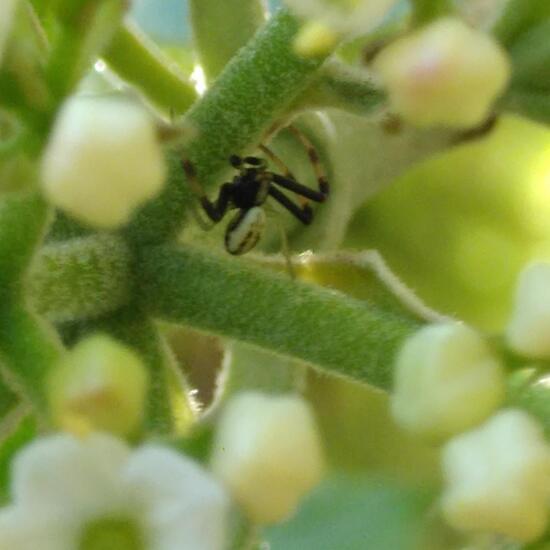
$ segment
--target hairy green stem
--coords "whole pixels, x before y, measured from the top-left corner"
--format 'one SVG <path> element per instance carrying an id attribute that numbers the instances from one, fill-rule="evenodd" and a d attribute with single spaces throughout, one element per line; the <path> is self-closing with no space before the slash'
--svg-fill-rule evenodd
<path id="1" fill-rule="evenodd" d="M 188 110 L 197 97 L 196 91 L 191 84 L 178 70 L 174 63 L 169 62 L 155 44 L 148 40 L 137 28 L 127 23 L 118 30 L 103 57 L 114 71 L 126 81 L 134 85 L 145 94 L 147 98 L 167 112 L 181 114 Z"/>
<path id="2" fill-rule="evenodd" d="M 0 312 L 0 364 L 8 371 L 10 378 L 25 397 L 29 399 L 36 410 L 44 417 L 47 412 L 47 399 L 45 393 L 47 375 L 59 360 L 62 348 L 54 332 L 36 316 L 29 312 L 25 306 L 16 302 L 4 300 Z"/>
<path id="3" fill-rule="evenodd" d="M 131 273 L 131 254 L 124 241 L 117 237 L 109 235 L 94 235 L 46 245 L 39 252 L 32 267 L 29 279 L 29 293 L 35 309 L 52 321 L 63 322 L 98 317 L 112 312 L 126 304 L 130 298 L 132 282 Z"/>
<path id="4" fill-rule="evenodd" d="M 10 379 L 42 414 L 46 409 L 46 398 L 44 392 L 46 375 L 57 361 L 61 350 L 60 345 L 55 334 L 27 309 L 24 292 L 24 283 L 27 268 L 33 257 L 36 248 L 42 239 L 49 220 L 49 207 L 37 193 L 14 193 L 6 194 L 0 204 L 0 361 Z"/>
<path id="5" fill-rule="evenodd" d="M 260 346 L 272 351 L 306 361 L 322 369 L 385 389 L 390 388 L 392 375 L 392 358 L 404 339 L 421 324 L 409 318 L 403 318 L 337 292 L 294 281 L 290 277 L 259 269 L 243 261 L 210 254 L 202 250 L 165 245 L 144 250 L 140 265 L 141 275 L 141 293 L 144 305 L 152 315 L 166 320 L 188 324 L 194 327 Z"/>
<path id="6" fill-rule="evenodd" d="M 38 193 L 28 193 L 6 193 L 0 201 L 0 295 L 20 291 L 20 281 L 32 258 L 36 248 L 42 239 L 50 217 L 50 208 Z"/>
<path id="7" fill-rule="evenodd" d="M 265 19 L 265 8 L 263 0 L 190 0 L 191 19 L 195 49 L 198 55 L 198 59 L 209 82 L 215 79 L 235 53 L 250 39 Z"/>
<path id="8" fill-rule="evenodd" d="M 229 166 L 227 160 L 231 154 L 253 150 L 272 126 L 280 122 L 292 100 L 306 87 L 323 60 L 297 57 L 292 48 L 293 39 L 299 28 L 299 22 L 285 10 L 280 10 L 232 60 L 205 95 L 188 112 L 185 122 L 197 135 L 183 151 L 176 151 L 168 184 L 163 194 L 140 211 L 128 228 L 129 237 L 137 243 L 155 244 L 176 236 L 180 229 L 184 218 L 185 207 L 189 201 L 189 194 L 181 169 L 178 165 L 180 155 L 184 156 L 194 164 L 198 179 L 205 188 L 220 184 L 223 173 Z"/>
<path id="9" fill-rule="evenodd" d="M 292 106 L 292 110 L 335 108 L 362 115 L 369 114 L 382 105 L 386 97 L 382 91 L 374 85 L 366 71 L 358 68 L 347 65 L 337 60 L 330 60 L 322 68 L 306 90 L 296 98 Z"/>

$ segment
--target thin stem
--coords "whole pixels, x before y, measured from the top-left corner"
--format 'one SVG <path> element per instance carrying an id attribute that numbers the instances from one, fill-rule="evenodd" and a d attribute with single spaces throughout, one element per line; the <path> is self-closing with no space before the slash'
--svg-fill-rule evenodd
<path id="1" fill-rule="evenodd" d="M 103 56 L 112 69 L 126 81 L 134 85 L 139 89 L 154 103 L 166 111 L 181 114 L 187 111 L 197 97 L 197 93 L 191 84 L 178 70 L 174 63 L 170 63 L 154 43 L 149 40 L 135 27 L 126 23 L 116 33 L 108 49 L 104 52 Z"/>
<path id="2" fill-rule="evenodd" d="M 386 389 L 390 387 L 392 375 L 392 358 L 404 339 L 421 325 L 410 318 L 403 318 L 333 291 L 291 280 L 286 276 L 259 269 L 245 262 L 210 254 L 200 250 L 166 245 L 144 250 L 140 265 L 142 280 L 141 292 L 144 305 L 152 315 L 170 321 L 188 324 L 194 327 L 260 346 L 272 351 L 306 361 L 322 369 Z"/>
<path id="3" fill-rule="evenodd" d="M 345 64 L 337 60 L 331 60 L 324 65 L 308 88 L 303 91 L 295 100 L 292 107 L 293 112 L 308 109 L 336 108 L 361 115 L 370 114 L 383 105 L 386 98 L 385 94 L 374 85 L 366 71 Z"/>
<path id="4" fill-rule="evenodd" d="M 7 369 L 10 379 L 31 402 L 40 415 L 45 418 L 47 414 L 47 399 L 45 393 L 47 375 L 59 360 L 62 348 L 54 332 L 36 316 L 29 312 L 26 307 L 16 302 L 11 302 L 4 300 L 0 315 L 0 353 L 3 367 Z"/>
<path id="5" fill-rule="evenodd" d="M 190 0 L 190 7 L 195 49 L 200 63 L 209 82 L 215 79 L 235 53 L 251 38 L 265 19 L 265 11 L 264 2 L 260 0 Z"/>

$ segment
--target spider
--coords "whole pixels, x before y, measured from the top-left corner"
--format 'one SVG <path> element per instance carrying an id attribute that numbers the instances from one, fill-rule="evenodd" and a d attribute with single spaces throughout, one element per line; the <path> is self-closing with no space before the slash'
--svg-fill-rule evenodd
<path id="1" fill-rule="evenodd" d="M 266 217 L 262 206 L 270 196 L 305 225 L 309 225 L 314 217 L 308 199 L 320 203 L 325 201 L 329 193 L 329 186 L 315 149 L 309 140 L 296 127 L 288 126 L 289 130 L 298 138 L 306 150 L 318 181 L 318 190 L 312 189 L 298 182 L 279 157 L 265 145 L 260 145 L 260 150 L 275 164 L 282 170 L 283 176 L 269 170 L 265 159 L 254 156 L 241 157 L 237 155 L 231 155 L 229 162 L 238 172 L 231 181 L 223 184 L 215 201 L 210 201 L 198 181 L 194 167 L 190 161 L 183 159 L 181 162 L 191 188 L 196 193 L 205 212 L 214 223 L 219 223 L 230 209 L 237 209 L 236 213 L 227 225 L 225 236 L 225 248 L 231 255 L 241 255 L 252 249 L 259 240 L 265 225 Z M 299 196 L 297 204 L 278 188 L 285 189 Z"/>

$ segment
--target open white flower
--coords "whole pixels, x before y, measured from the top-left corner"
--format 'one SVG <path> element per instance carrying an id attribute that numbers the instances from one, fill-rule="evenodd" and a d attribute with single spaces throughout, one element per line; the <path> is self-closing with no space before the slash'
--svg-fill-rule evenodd
<path id="1" fill-rule="evenodd" d="M 154 125 L 148 113 L 138 105 L 118 97 L 79 96 L 68 100 L 58 116 L 43 157 L 41 169 L 43 190 L 51 203 L 82 221 L 101 228 L 114 228 L 128 221 L 135 208 L 161 191 L 165 176 L 165 167 L 163 154 L 156 137 Z"/>
<path id="2" fill-rule="evenodd" d="M 198 465 L 170 449 L 151 444 L 132 450 L 120 440 L 108 435 L 96 433 L 82 440 L 62 433 L 36 440 L 17 455 L 14 462 L 11 489 L 14 503 L 0 511 L 0 550 L 92 550 L 96 548 L 114 548 L 124 550 L 220 550 L 225 547 L 225 521 L 229 500 L 221 486 Z"/>
<path id="3" fill-rule="evenodd" d="M 479 428 L 456 437 L 447 444 L 443 452 L 443 468 L 447 484 L 442 504 L 445 517 L 452 526 L 461 530 L 499 534 L 521 541 L 531 541 L 543 534 L 548 522 L 550 487 L 550 446 L 546 443 L 541 427 L 526 413 L 518 409 L 508 409 L 500 412 Z"/>
<path id="4" fill-rule="evenodd" d="M 15 12 L 18 0 L 2 0 L 0 3 L 0 65 L 2 60 L 4 50 L 11 27 L 12 22 Z"/>
<path id="5" fill-rule="evenodd" d="M 237 501 L 253 522 L 260 524 L 274 523 L 285 519 L 294 512 L 301 498 L 320 481 L 324 468 L 324 459 L 316 423 L 310 407 L 304 399 L 296 395 L 267 395 L 257 392 L 245 392 L 232 398 L 224 410 L 219 423 L 213 449 L 212 470 L 229 488 Z"/>

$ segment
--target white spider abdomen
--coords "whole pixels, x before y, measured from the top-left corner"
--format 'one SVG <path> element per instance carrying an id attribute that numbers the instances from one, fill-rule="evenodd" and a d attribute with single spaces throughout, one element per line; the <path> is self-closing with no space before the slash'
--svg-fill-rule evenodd
<path id="1" fill-rule="evenodd" d="M 229 223 L 225 235 L 225 246 L 227 251 L 231 254 L 236 255 L 240 255 L 245 253 L 255 246 L 259 239 L 265 225 L 266 217 L 262 207 L 253 207 L 247 210 L 240 210 L 234 218 Z"/>

